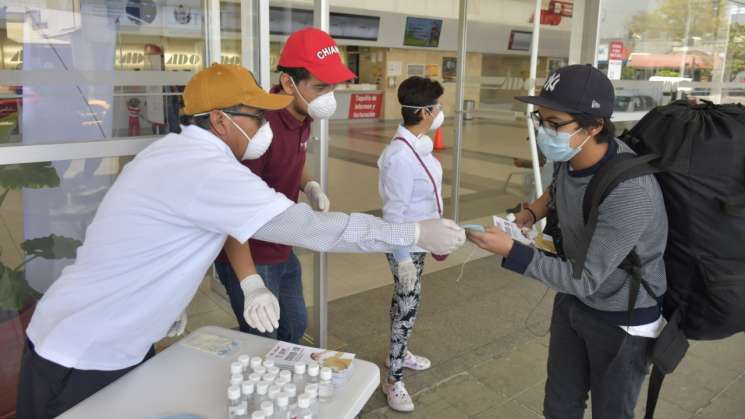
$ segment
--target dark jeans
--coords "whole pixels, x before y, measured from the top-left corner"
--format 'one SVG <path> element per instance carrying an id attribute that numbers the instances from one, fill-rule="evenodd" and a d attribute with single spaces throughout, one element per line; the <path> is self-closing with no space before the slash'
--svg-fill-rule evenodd
<path id="1" fill-rule="evenodd" d="M 81 370 L 62 366 L 39 356 L 35 351 L 31 342 L 27 339 L 26 345 L 22 359 L 22 364 L 19 379 L 16 418 L 21 419 L 44 419 L 58 416 L 76 405 L 135 368 L 140 364 L 120 370 L 109 371 L 89 370 Z M 154 347 L 152 347 L 142 362 L 155 355 Z"/>
<path id="2" fill-rule="evenodd" d="M 307 312 L 303 294 L 301 266 L 295 254 L 291 253 L 287 261 L 279 264 L 269 265 L 256 265 L 257 272 L 263 279 L 265 286 L 279 299 L 280 311 L 279 328 L 271 333 L 262 333 L 248 325 L 244 318 L 244 297 L 240 282 L 229 263 L 216 261 L 215 265 L 220 281 L 224 285 L 230 300 L 231 306 L 240 326 L 240 330 L 246 333 L 267 337 L 297 344 L 303 336 L 307 325 Z"/>
<path id="3" fill-rule="evenodd" d="M 592 398 L 592 419 L 633 418 L 640 390 L 649 369 L 649 359 L 654 339 L 629 335 L 617 326 L 609 324 L 592 316 L 590 310 L 575 297 L 567 294 L 557 294 L 553 308 L 548 363 L 548 377 L 545 389 L 544 414 L 547 419 L 581 419 L 584 414 L 589 391 Z"/>

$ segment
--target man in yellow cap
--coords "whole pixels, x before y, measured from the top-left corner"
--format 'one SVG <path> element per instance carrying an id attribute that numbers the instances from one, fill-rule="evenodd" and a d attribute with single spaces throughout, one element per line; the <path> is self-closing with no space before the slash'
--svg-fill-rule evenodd
<path id="1" fill-rule="evenodd" d="M 153 344 L 169 334 L 183 333 L 186 319 L 183 314 L 208 269 L 229 236 L 244 244 L 251 237 L 283 244 L 306 247 L 318 251 L 389 252 L 396 248 L 417 245 L 438 254 L 450 253 L 465 242 L 465 232 L 451 221 L 434 220 L 394 225 L 364 214 L 316 213 L 307 204 L 296 204 L 270 188 L 239 161 L 259 156 L 271 140 L 271 131 L 265 123 L 261 112 L 287 106 L 292 99 L 288 96 L 268 94 L 258 87 L 251 73 L 239 66 L 215 64 L 195 75 L 184 90 L 183 128 L 180 134 L 169 134 L 146 148 L 123 170 L 102 201 L 73 264 L 66 268 L 38 303 L 27 332 L 27 346 L 23 356 L 16 411 L 19 418 L 49 418 L 57 416 L 136 367 L 154 353 Z M 244 317 L 251 326 L 271 331 L 277 327 L 280 313 L 276 299 L 260 280 L 240 284 L 245 294 Z"/>

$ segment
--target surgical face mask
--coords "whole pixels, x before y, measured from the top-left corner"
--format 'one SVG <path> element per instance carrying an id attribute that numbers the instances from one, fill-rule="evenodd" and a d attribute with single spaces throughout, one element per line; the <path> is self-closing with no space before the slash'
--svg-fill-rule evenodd
<path id="1" fill-rule="evenodd" d="M 545 155 L 547 159 L 558 162 L 565 162 L 570 160 L 578 154 L 584 145 L 591 138 L 590 134 L 577 148 L 571 148 L 571 138 L 581 130 L 581 128 L 570 134 L 565 132 L 557 132 L 555 136 L 551 134 L 542 126 L 537 127 L 537 136 L 536 140 L 541 152 Z"/>
<path id="2" fill-rule="evenodd" d="M 245 131 L 229 116 L 223 112 L 225 116 L 242 134 L 246 139 L 248 143 L 245 151 L 240 161 L 247 160 L 254 160 L 260 158 L 267 150 L 271 144 L 273 137 L 273 133 L 268 123 L 265 122 L 257 131 L 253 137 L 249 137 Z"/>
<path id="3" fill-rule="evenodd" d="M 310 102 L 307 101 L 297 87 L 292 76 L 290 79 L 294 88 L 302 100 L 306 103 L 308 110 L 308 115 L 314 119 L 329 119 L 335 112 L 337 105 L 333 91 L 328 92 L 317 97 Z"/>
<path id="4" fill-rule="evenodd" d="M 431 126 L 430 125 L 430 130 L 435 130 L 441 127 L 444 121 L 444 111 L 440 110 L 433 120 Z"/>
<path id="5" fill-rule="evenodd" d="M 418 154 L 423 155 L 427 155 L 433 152 L 433 141 L 429 136 L 425 135 L 421 135 L 415 142 L 415 148 Z"/>

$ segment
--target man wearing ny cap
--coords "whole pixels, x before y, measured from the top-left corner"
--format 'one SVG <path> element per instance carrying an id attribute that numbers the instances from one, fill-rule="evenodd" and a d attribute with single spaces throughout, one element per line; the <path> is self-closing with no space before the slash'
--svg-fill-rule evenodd
<path id="1" fill-rule="evenodd" d="M 325 32 L 315 28 L 306 28 L 291 34 L 284 45 L 279 60 L 279 83 L 271 91 L 292 99 L 287 108 L 266 112 L 265 116 L 274 134 L 274 140 L 264 155 L 257 159 L 242 162 L 270 186 L 296 203 L 302 190 L 314 207 L 321 211 L 329 211 L 330 201 L 305 167 L 307 146 L 313 120 L 330 118 L 337 107 L 333 91 L 338 84 L 356 77 L 343 63 L 336 42 Z M 303 337 L 307 324 L 307 313 L 303 292 L 300 262 L 289 246 L 253 239 L 243 246 L 230 238 L 215 265 L 216 271 L 229 296 L 232 307 L 242 331 L 296 343 Z M 269 332 L 251 327 L 243 318 L 243 292 L 240 286 L 242 277 L 262 280 L 279 300 L 282 316 L 277 330 Z"/>
<path id="2" fill-rule="evenodd" d="M 529 228 L 546 216 L 561 257 L 541 252 L 513 240 L 497 227 L 487 228 L 486 234 L 469 233 L 469 239 L 481 247 L 503 256 L 502 267 L 540 281 L 557 292 L 553 308 L 544 409 L 545 418 L 583 418 L 589 391 L 592 398 L 592 417 L 597 418 L 633 418 L 639 392 L 646 375 L 650 350 L 663 325 L 658 299 L 666 290 L 665 269 L 663 258 L 667 235 L 667 218 L 660 188 L 652 174 L 620 182 L 600 205 L 597 226 L 589 244 L 586 261 L 579 280 L 573 277 L 572 261 L 580 257 L 585 225 L 582 206 L 585 192 L 593 177 L 619 153 L 634 153 L 628 146 L 614 137 L 614 126 L 610 120 L 614 102 L 614 87 L 603 73 L 588 65 L 574 65 L 559 69 L 548 77 L 539 96 L 525 96 L 515 98 L 539 107 L 532 115 L 538 144 L 544 155 L 555 164 L 552 184 L 544 194 L 517 215 L 517 225 Z M 633 249 L 640 258 L 639 267 L 645 286 L 636 296 L 636 302 L 630 310 L 632 276 L 622 264 Z"/>
<path id="3" fill-rule="evenodd" d="M 136 367 L 153 354 L 153 344 L 167 335 L 183 333 L 185 322 L 183 313 L 228 236 L 244 244 L 250 237 L 322 251 L 387 252 L 402 246 L 418 245 L 443 254 L 454 250 L 464 241 L 464 233 L 452 221 L 430 220 L 418 223 L 394 225 L 364 214 L 319 213 L 304 204 L 295 204 L 252 173 L 239 161 L 260 157 L 272 140 L 271 131 L 264 121 L 263 111 L 285 108 L 291 101 L 289 96 L 269 94 L 259 88 L 250 72 L 239 66 L 215 64 L 195 75 L 184 89 L 183 132 L 170 134 L 150 145 L 127 164 L 102 201 L 73 264 L 67 266 L 38 303 L 28 329 L 19 383 L 17 414 L 18 418 L 48 418 L 57 416 Z M 250 325 L 268 330 L 276 329 L 280 314 L 278 302 L 261 281 L 249 279 L 241 284 L 245 302 L 243 316 Z"/>

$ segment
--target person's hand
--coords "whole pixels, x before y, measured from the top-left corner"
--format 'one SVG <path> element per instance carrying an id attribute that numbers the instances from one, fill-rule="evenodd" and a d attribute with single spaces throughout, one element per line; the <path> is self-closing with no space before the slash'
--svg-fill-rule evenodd
<path id="1" fill-rule="evenodd" d="M 244 294 L 244 318 L 249 326 L 258 330 L 262 333 L 270 333 L 279 327 L 280 310 L 278 300 L 264 284 L 263 279 L 257 274 L 253 274 L 240 281 L 241 288 Z"/>
<path id="2" fill-rule="evenodd" d="M 515 214 L 515 224 L 522 229 L 523 228 L 528 228 L 528 229 L 532 228 L 536 221 L 533 215 L 530 211 L 526 209 L 522 209 L 521 211 Z"/>
<path id="3" fill-rule="evenodd" d="M 467 231 L 468 239 L 477 246 L 483 249 L 506 257 L 509 253 L 514 243 L 512 238 L 506 233 L 496 226 L 489 226 L 484 233 L 482 233 L 471 231 Z"/>
<path id="4" fill-rule="evenodd" d="M 184 332 L 186 327 L 187 321 L 187 315 L 185 310 L 180 316 L 179 319 L 174 322 L 170 328 L 167 334 L 168 337 L 176 337 L 181 336 Z"/>
<path id="5" fill-rule="evenodd" d="M 413 291 L 415 287 L 417 276 L 417 269 L 412 260 L 410 259 L 400 262 L 399 261 L 397 275 L 402 287 L 403 293 L 409 293 Z"/>
<path id="6" fill-rule="evenodd" d="M 328 212 L 330 207 L 330 201 L 326 194 L 323 192 L 321 187 L 319 183 L 315 181 L 308 181 L 303 190 L 304 192 L 311 202 L 312 205 L 318 210 L 324 212 Z"/>
<path id="7" fill-rule="evenodd" d="M 443 255 L 451 254 L 465 243 L 465 230 L 453 221 L 448 219 L 431 219 L 418 222 L 418 238 L 416 244 L 420 247 L 434 254 Z"/>

